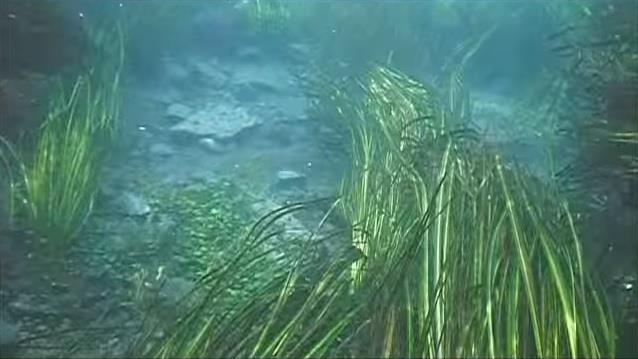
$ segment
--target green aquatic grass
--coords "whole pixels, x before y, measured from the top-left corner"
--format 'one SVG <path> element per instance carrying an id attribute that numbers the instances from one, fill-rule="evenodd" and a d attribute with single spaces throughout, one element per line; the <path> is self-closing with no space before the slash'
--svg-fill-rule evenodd
<path id="1" fill-rule="evenodd" d="M 47 114 L 42 124 L 33 136 L 35 140 L 33 145 L 22 144 L 21 151 L 10 150 L 13 146 L 4 140 L 3 162 L 12 164 L 6 166 L 9 174 L 11 211 L 20 221 L 20 225 L 33 230 L 57 249 L 65 248 L 77 235 L 91 212 L 101 170 L 116 131 L 120 105 L 119 82 L 124 56 L 122 33 L 117 26 L 117 31 L 103 31 L 89 37 L 95 41 L 95 51 L 111 56 L 94 61 L 85 73 L 76 77 L 71 86 L 65 86 L 61 81 L 51 97 Z M 106 34 L 111 34 L 111 41 L 104 40 Z"/>
<path id="2" fill-rule="evenodd" d="M 353 281 L 361 287 L 378 279 L 378 269 L 412 257 L 402 277 L 397 278 L 397 288 L 403 288 L 401 295 L 390 289 L 375 315 L 369 336 L 375 344 L 360 356 L 475 357 L 555 356 L 568 357 L 606 357 L 614 354 L 614 331 L 612 318 L 597 287 L 584 266 L 577 228 L 568 206 L 558 195 L 520 169 L 507 167 L 498 156 L 466 146 L 446 130 L 446 111 L 431 111 L 437 105 L 429 90 L 397 72 L 376 67 L 368 77 L 366 101 L 359 111 L 361 119 L 344 119 L 352 124 L 355 172 L 343 188 L 345 212 L 353 225 L 353 244 L 361 250 L 368 260 L 353 267 Z M 400 256 L 406 248 L 419 248 L 410 257 Z M 432 215 L 429 225 L 417 220 Z"/>
<path id="3" fill-rule="evenodd" d="M 288 23 L 290 20 L 291 15 L 286 3 L 279 0 L 251 0 L 244 3 L 240 6 L 244 20 L 254 31 L 263 32 L 269 34 L 280 34 L 289 29 Z"/>
<path id="4" fill-rule="evenodd" d="M 24 180 L 24 196 L 23 201 L 28 221 L 31 227 L 41 235 L 55 241 L 67 242 L 74 237 L 85 221 L 92 208 L 94 195 L 97 187 L 101 158 L 95 149 L 92 104 L 93 99 L 88 87 L 80 77 L 69 95 L 61 93 L 52 103 L 52 108 L 40 131 L 33 158 L 25 165 Z"/>
<path id="5" fill-rule="evenodd" d="M 200 304 L 169 330 L 171 336 L 142 353 L 154 357 L 488 357 L 614 357 L 615 330 L 606 301 L 584 263 L 576 220 L 557 191 L 467 139 L 460 132 L 448 130 L 448 122 L 460 106 L 443 107 L 432 90 L 396 71 L 376 66 L 360 84 L 366 94 L 363 102 L 356 102 L 343 95 L 335 103 L 351 131 L 353 168 L 342 184 L 341 195 L 324 219 L 338 209 L 350 223 L 350 248 L 322 262 L 310 258 L 311 246 L 290 267 L 258 281 L 258 289 L 228 310 L 217 306 L 238 277 L 256 270 L 268 251 L 254 250 L 276 234 L 270 232 L 277 220 L 304 208 L 303 203 L 284 207 L 265 216 L 253 228 L 232 260 L 201 278 Z M 314 233 L 307 242 L 313 243 Z"/>
<path id="6" fill-rule="evenodd" d="M 349 267 L 352 261 L 357 259 L 356 252 L 346 251 L 320 266 L 308 272 L 307 254 L 296 258 L 291 267 L 276 269 L 270 277 L 258 281 L 252 294 L 239 299 L 232 308 L 220 310 L 218 305 L 228 294 L 237 280 L 256 271 L 263 270 L 262 264 L 266 258 L 277 250 L 262 245 L 280 234 L 275 224 L 286 216 L 304 209 L 310 204 L 292 204 L 270 212 L 259 220 L 241 242 L 241 246 L 225 263 L 217 265 L 201 278 L 195 296 L 200 301 L 172 329 L 168 338 L 145 350 L 146 339 L 141 340 L 138 350 L 133 354 L 163 358 L 232 357 L 318 357 L 325 356 L 348 326 L 357 312 L 353 307 L 353 303 L 347 302 L 349 286 Z M 311 252 L 314 247 L 311 240 L 306 247 Z M 149 336 L 154 332 L 150 329 Z"/>
<path id="7" fill-rule="evenodd" d="M 25 225 L 43 237 L 56 241 L 65 242 L 73 237 L 81 226 L 91 209 L 95 190 L 99 158 L 94 146 L 92 118 L 90 112 L 83 112 L 79 107 L 89 106 L 92 100 L 82 77 L 76 81 L 69 94 L 65 94 L 61 87 L 50 103 L 50 109 L 38 133 L 32 157 L 19 153 L 6 139 L 2 140 L 5 150 L 2 157 L 10 185 L 9 201 L 11 218 L 19 217 L 21 225 Z"/>

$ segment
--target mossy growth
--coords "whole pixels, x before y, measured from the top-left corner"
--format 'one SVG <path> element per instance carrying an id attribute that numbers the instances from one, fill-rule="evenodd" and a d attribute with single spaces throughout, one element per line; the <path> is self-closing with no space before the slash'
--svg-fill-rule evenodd
<path id="1" fill-rule="evenodd" d="M 174 223 L 174 230 L 171 261 L 175 261 L 179 275 L 195 280 L 216 269 L 224 267 L 233 258 L 232 254 L 242 250 L 246 244 L 245 239 L 251 226 L 260 214 L 253 210 L 251 206 L 253 199 L 236 184 L 229 181 L 201 181 L 179 187 L 158 186 L 152 189 L 149 197 L 155 215 L 171 219 Z M 271 241 L 249 250 L 270 253 L 263 261 L 263 266 L 255 271 L 238 279 L 237 285 L 229 289 L 229 298 L 236 298 L 236 295 L 246 295 L 268 278 L 290 258 L 296 242 L 284 234 L 281 228 L 272 228 L 274 232 L 282 231 Z"/>
<path id="2" fill-rule="evenodd" d="M 177 250 L 182 251 L 188 271 L 197 276 L 203 275 L 209 267 L 220 264 L 223 260 L 225 253 L 236 248 L 241 237 L 245 235 L 251 216 L 247 199 L 232 183 L 225 182 L 200 182 L 176 188 L 156 188 L 151 196 L 151 204 L 156 214 L 171 218 L 175 223 L 175 236 L 179 241 Z"/>

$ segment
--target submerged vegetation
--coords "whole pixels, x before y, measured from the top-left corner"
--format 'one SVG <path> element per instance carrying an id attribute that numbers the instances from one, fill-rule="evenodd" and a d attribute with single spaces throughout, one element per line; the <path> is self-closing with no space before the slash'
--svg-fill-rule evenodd
<path id="1" fill-rule="evenodd" d="M 181 239 L 180 243 L 181 249 L 190 255 L 191 261 L 187 264 L 189 270 L 196 278 L 202 276 L 210 266 L 214 266 L 223 261 L 224 256 L 234 251 L 236 239 L 244 236 L 250 219 L 248 202 L 242 197 L 242 193 L 229 182 L 219 183 L 200 183 L 181 188 L 171 188 L 165 185 L 152 191 L 151 196 L 155 217 L 170 216 L 178 223 L 175 236 Z"/>
<path id="2" fill-rule="evenodd" d="M 144 268 L 133 287 L 132 296 L 144 303 L 145 317 L 129 353 L 130 357 L 176 358 L 231 357 L 303 358 L 320 357 L 358 358 L 529 357 L 604 358 L 616 355 L 617 325 L 603 288 L 590 269 L 582 246 L 584 218 L 553 167 L 550 178 L 539 178 L 482 142 L 472 128 L 470 93 L 462 81 L 469 60 L 494 33 L 497 24 L 455 48 L 451 62 L 427 57 L 435 53 L 452 51 L 453 43 L 436 37 L 424 53 L 411 56 L 420 39 L 398 21 L 389 31 L 371 25 L 364 12 L 377 19 L 387 15 L 387 4 L 350 4 L 337 16 L 326 16 L 332 35 L 323 35 L 317 63 L 327 77 L 312 108 L 337 134 L 334 139 L 352 163 L 334 198 L 289 204 L 268 212 L 249 227 L 255 208 L 238 187 L 223 180 L 176 188 L 174 183 L 149 194 L 149 210 L 127 215 L 129 221 L 162 221 L 170 239 L 184 256 L 167 256 L 172 263 L 160 266 L 155 277 Z M 16 146 L 0 136 L 0 170 L 7 174 L 9 212 L 20 228 L 31 229 L 55 249 L 64 250 L 79 235 L 92 211 L 104 167 L 117 137 L 125 47 L 125 31 L 119 25 L 110 30 L 87 28 L 92 51 L 83 70 L 71 83 L 61 82 L 52 97 L 46 118 L 31 141 Z M 278 36 L 303 23 L 312 12 L 284 2 L 257 0 L 244 3 L 244 19 L 257 30 Z M 636 127 L 612 128 L 601 122 L 585 128 L 614 150 L 618 175 L 635 185 L 638 161 L 633 151 L 638 143 Z M 168 311 L 156 297 L 167 280 L 165 272 L 174 270 L 175 278 L 194 285 Z M 255 189 L 271 166 L 261 156 L 250 162 L 235 165 L 236 175 Z M 285 220 L 318 205 L 329 208 L 315 228 L 293 232 Z M 449 28 L 468 19 L 469 9 L 437 2 L 430 14 L 443 15 Z M 416 63 L 443 69 L 430 86 L 400 70 Z M 423 25 L 413 5 L 403 4 L 392 15 Z M 617 61 L 621 75 L 634 79 L 636 70 Z M 564 99 L 566 84 L 551 84 L 553 89 Z M 334 231 L 325 230 L 332 221 L 346 225 Z M 323 246 L 327 240 L 339 245 L 329 251 Z M 368 46 L 376 38 L 385 46 Z M 140 252 L 159 254 L 148 246 Z M 341 77 L 342 70 L 355 77 Z M 636 55 L 624 50 L 623 57 Z"/>
<path id="3" fill-rule="evenodd" d="M 531 178 L 521 170 L 508 168 L 497 155 L 467 149 L 460 140 L 452 140 L 442 114 L 432 113 L 428 90 L 394 72 L 377 68 L 372 74 L 368 87 L 368 103 L 354 129 L 358 171 L 349 187 L 350 219 L 355 226 L 353 238 L 368 258 L 357 277 L 365 282 L 368 269 L 404 266 L 402 273 L 386 296 L 389 300 L 377 314 L 372 342 L 381 344 L 371 356 L 444 357 L 491 357 L 512 356 L 605 357 L 613 353 L 614 340 L 613 329 L 603 297 L 599 296 L 582 261 L 579 236 L 567 204 L 560 202 L 554 192 Z M 412 119 L 424 119 L 425 125 Z"/>
<path id="4" fill-rule="evenodd" d="M 549 7 L 551 16 L 568 21 L 566 25 L 558 31 L 548 35 L 548 47 L 555 56 L 564 59 L 550 83 L 544 83 L 545 93 L 555 99 L 551 111 L 560 118 L 563 135 L 573 140 L 577 145 L 579 154 L 561 174 L 563 180 L 577 195 L 585 198 L 592 204 L 598 205 L 594 199 L 601 196 L 601 192 L 609 192 L 609 187 L 620 193 L 625 203 L 635 208 L 638 201 L 638 113 L 634 104 L 638 95 L 638 34 L 636 30 L 638 19 L 634 16 L 636 4 L 631 2 L 608 2 L 584 1 L 577 5 L 553 4 Z M 584 182 L 583 173 L 588 173 Z"/>
<path id="5" fill-rule="evenodd" d="M 468 148 L 461 137 L 452 133 L 446 124 L 451 113 L 435 101 L 435 93 L 397 71 L 376 66 L 362 82 L 366 96 L 362 103 L 355 103 L 342 93 L 342 107 L 337 110 L 352 131 L 353 171 L 342 187 L 342 195 L 328 215 L 338 208 L 351 225 L 351 245 L 327 262 L 300 257 L 294 265 L 261 282 L 257 294 L 241 299 L 231 311 L 221 310 L 217 304 L 241 273 L 256 271 L 267 252 L 256 251 L 257 244 L 270 239 L 269 227 L 281 217 L 304 208 L 304 204 L 286 206 L 262 218 L 243 241 L 235 257 L 224 266 L 216 266 L 200 279 L 200 303 L 172 329 L 169 338 L 145 353 L 157 357 L 218 357 L 239 356 L 262 357 L 500 357 L 505 356 L 608 357 L 614 354 L 614 326 L 605 300 L 583 262 L 577 223 L 566 204 L 552 188 L 531 178 L 522 169 L 510 168 L 494 153 Z M 310 236 L 306 253 L 315 245 Z"/>
<path id="6" fill-rule="evenodd" d="M 17 216 L 21 224 L 49 241 L 55 249 L 63 249 L 75 238 L 91 212 L 101 170 L 117 130 L 120 103 L 119 78 L 122 69 L 124 52 L 122 34 L 117 26 L 115 30 L 97 30 L 91 38 L 95 43 L 96 55 L 86 73 L 80 74 L 70 86 L 61 80 L 51 98 L 47 115 L 34 137 L 33 145 L 26 143 L 21 144 L 22 152 L 18 153 L 8 141 L 4 140 L 3 158 L 9 172 L 13 172 L 10 178 L 10 188 L 11 216 Z"/>

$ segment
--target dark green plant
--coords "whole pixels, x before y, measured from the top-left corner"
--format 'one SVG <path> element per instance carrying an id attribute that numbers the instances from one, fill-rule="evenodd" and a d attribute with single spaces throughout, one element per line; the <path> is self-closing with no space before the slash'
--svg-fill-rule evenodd
<path id="1" fill-rule="evenodd" d="M 146 353 L 156 357 L 324 357 L 482 357 L 527 356 L 605 357 L 614 355 L 614 328 L 604 300 L 583 264 L 577 226 L 567 206 L 555 192 L 521 170 L 505 166 L 498 156 L 467 147 L 464 141 L 446 128 L 446 114 L 435 100 L 434 92 L 399 72 L 375 67 L 363 83 L 366 96 L 362 103 L 341 103 L 357 116 L 344 118 L 352 132 L 353 171 L 342 187 L 342 197 L 331 208 L 341 208 L 352 225 L 352 248 L 324 263 L 300 258 L 288 270 L 279 267 L 270 280 L 260 281 L 257 290 L 230 309 L 217 306 L 240 276 L 258 270 L 271 249 L 260 246 L 276 233 L 268 232 L 279 218 L 304 208 L 303 203 L 284 207 L 265 216 L 252 229 L 232 259 L 201 278 L 201 302 L 171 330 L 171 336 Z M 312 234 L 307 243 L 306 256 L 312 249 Z"/>
<path id="2" fill-rule="evenodd" d="M 88 86 L 83 78 L 79 78 L 68 96 L 60 90 L 60 96 L 52 101 L 52 108 L 39 134 L 33 157 L 25 163 L 23 201 L 27 222 L 37 233 L 54 241 L 67 242 L 71 240 L 82 226 L 91 210 L 97 185 L 101 159 L 95 147 L 94 131 L 92 122 L 93 118 L 87 105 L 94 101 Z"/>
<path id="3" fill-rule="evenodd" d="M 281 33 L 288 29 L 288 24 L 291 15 L 288 6 L 285 2 L 278 0 L 250 0 L 241 5 L 241 9 L 245 23 L 255 31 L 272 35 Z"/>
<path id="4" fill-rule="evenodd" d="M 86 73 L 78 76 L 68 88 L 61 82 L 49 102 L 49 109 L 44 122 L 35 135 L 35 144 L 30 148 L 25 144 L 23 154 L 13 150 L 10 202 L 15 204 L 12 212 L 20 217 L 23 225 L 34 230 L 40 236 L 49 240 L 55 249 L 64 249 L 77 235 L 91 212 L 102 166 L 116 131 L 120 105 L 119 90 L 119 80 L 124 54 L 122 34 L 117 29 L 109 46 L 115 46 L 115 58 L 102 58 L 100 63 L 93 63 Z M 102 49 L 106 42 L 96 40 Z"/>
<path id="5" fill-rule="evenodd" d="M 175 236 L 180 238 L 180 249 L 190 260 L 189 272 L 196 278 L 200 277 L 212 267 L 219 265 L 229 253 L 233 252 L 239 244 L 239 238 L 244 237 L 249 225 L 252 215 L 249 205 L 248 200 L 237 187 L 228 182 L 210 182 L 190 185 L 185 187 L 169 188 L 163 186 L 151 190 L 152 205 L 157 216 L 168 216 L 178 223 Z"/>
<path id="6" fill-rule="evenodd" d="M 632 15 L 636 5 L 629 2 L 609 2 L 584 1 L 577 3 L 547 3 L 547 13 L 555 19 L 556 29 L 548 34 L 548 51 L 560 58 L 559 66 L 549 75 L 553 80 L 542 84 L 543 90 L 548 97 L 552 112 L 565 119 L 560 123 L 561 135 L 570 140 L 576 156 L 560 174 L 567 190 L 582 198 L 588 212 L 599 210 L 601 206 L 597 198 L 615 191 L 627 199 L 626 204 L 634 205 L 638 186 L 638 112 L 633 104 L 638 96 L 636 84 L 638 80 L 638 35 L 635 30 L 638 20 Z"/>
<path id="7" fill-rule="evenodd" d="M 263 270 L 268 258 L 279 249 L 264 245 L 282 234 L 275 225 L 285 217 L 305 208 L 310 204 L 293 204 L 272 211 L 257 221 L 227 260 L 214 266 L 198 281 L 199 285 L 190 298 L 198 298 L 197 303 L 170 331 L 170 337 L 142 353 L 155 357 L 293 357 L 324 356 L 344 331 L 354 316 L 353 305 L 344 301 L 348 296 L 349 280 L 348 276 L 350 263 L 359 258 L 352 252 L 345 252 L 317 268 L 318 272 L 308 270 L 310 254 L 314 247 L 311 237 L 307 243 L 306 250 L 301 256 L 295 256 L 291 267 L 277 267 L 269 269 L 271 275 L 256 282 L 254 292 L 237 298 L 231 307 L 219 306 L 242 278 Z M 138 350 L 143 348 L 147 341 L 143 337 Z"/>
<path id="8" fill-rule="evenodd" d="M 555 192 L 520 170 L 506 167 L 499 157 L 467 146 L 448 131 L 444 112 L 438 111 L 431 91 L 398 72 L 376 67 L 370 73 L 366 87 L 368 95 L 355 118 L 343 118 L 352 125 L 355 170 L 344 186 L 344 210 L 353 225 L 353 245 L 360 249 L 367 260 L 352 267 L 355 288 L 368 286 L 378 280 L 379 269 L 404 261 L 404 271 L 375 307 L 366 339 L 375 344 L 357 355 L 377 357 L 476 357 L 527 356 L 606 357 L 614 354 L 614 333 L 612 316 L 584 264 L 577 226 L 566 203 L 562 202 Z M 426 227 L 422 219 L 429 216 L 432 222 Z"/>

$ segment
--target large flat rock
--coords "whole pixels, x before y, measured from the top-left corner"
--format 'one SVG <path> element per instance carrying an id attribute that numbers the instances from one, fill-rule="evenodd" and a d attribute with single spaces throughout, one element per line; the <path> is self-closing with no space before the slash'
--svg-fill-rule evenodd
<path id="1" fill-rule="evenodd" d="M 179 123 L 170 128 L 171 131 L 180 132 L 185 132 L 200 137 L 214 137 L 215 139 L 226 140 L 230 139 L 242 131 L 260 124 L 261 122 L 258 118 L 248 113 L 245 108 L 227 103 L 220 103 L 216 104 L 209 104 L 198 110 Z"/>

